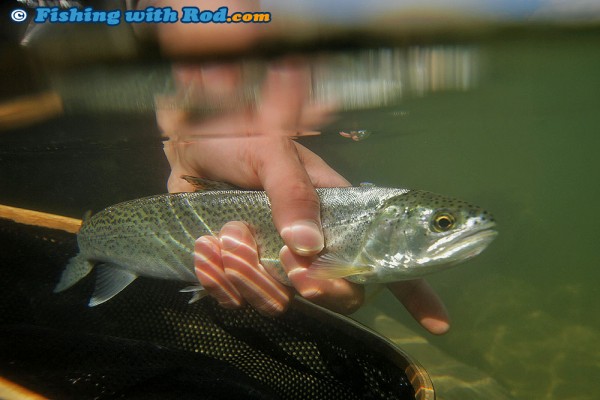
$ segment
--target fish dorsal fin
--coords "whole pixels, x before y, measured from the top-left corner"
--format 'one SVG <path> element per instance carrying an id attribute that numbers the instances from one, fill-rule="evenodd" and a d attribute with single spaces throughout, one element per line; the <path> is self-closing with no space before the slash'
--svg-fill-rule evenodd
<path id="1" fill-rule="evenodd" d="M 321 279 L 326 279 L 343 278 L 355 275 L 372 272 L 374 267 L 364 264 L 358 264 L 332 253 L 327 253 L 322 255 L 311 264 L 307 275 L 312 278 Z"/>
<path id="2" fill-rule="evenodd" d="M 92 211 L 90 210 L 88 210 L 83 214 L 82 221 L 84 224 L 87 223 L 92 216 Z"/>
<path id="3" fill-rule="evenodd" d="M 195 191 L 213 191 L 234 190 L 240 190 L 241 188 L 227 183 L 215 181 L 203 178 L 196 177 L 188 175 L 182 175 L 181 178 L 185 180 L 189 183 L 194 186 Z"/>
<path id="4" fill-rule="evenodd" d="M 123 290 L 137 278 L 137 275 L 113 265 L 109 264 L 102 264 L 96 267 L 96 274 L 97 274 L 95 290 L 90 300 L 89 305 L 91 307 L 101 304 L 109 300 Z"/>

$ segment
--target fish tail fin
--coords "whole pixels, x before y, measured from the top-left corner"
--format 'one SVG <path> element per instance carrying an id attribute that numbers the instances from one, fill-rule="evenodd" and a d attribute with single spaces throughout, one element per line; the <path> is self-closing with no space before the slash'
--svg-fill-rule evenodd
<path id="1" fill-rule="evenodd" d="M 54 289 L 54 293 L 62 292 L 72 286 L 91 272 L 94 264 L 87 259 L 83 254 L 79 254 L 70 260 L 62 274 L 60 280 Z"/>

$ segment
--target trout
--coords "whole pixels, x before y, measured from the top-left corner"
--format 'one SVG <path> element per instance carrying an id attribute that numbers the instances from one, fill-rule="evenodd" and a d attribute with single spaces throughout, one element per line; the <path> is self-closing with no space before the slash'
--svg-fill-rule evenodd
<path id="1" fill-rule="evenodd" d="M 238 190 L 195 177 L 183 177 L 200 188 L 197 192 L 160 195 L 132 200 L 111 206 L 85 220 L 77 236 L 79 253 L 71 259 L 63 272 L 55 292 L 66 290 L 90 273 L 95 266 L 97 274 L 96 286 L 88 305 L 94 306 L 109 300 L 123 290 L 139 276 L 181 281 L 193 285 L 182 291 L 196 291 L 195 299 L 199 298 L 202 288 L 194 272 L 194 241 L 202 235 L 215 235 L 227 221 L 244 220 L 254 229 L 261 265 L 282 284 L 290 285 L 278 258 L 283 242 L 273 223 L 269 199 L 264 191 Z M 380 283 L 414 279 L 446 268 L 471 258 L 482 252 L 497 235 L 494 219 L 486 210 L 463 201 L 425 191 L 382 187 L 368 184 L 354 187 L 316 189 L 321 201 L 321 219 L 326 246 L 309 268 L 309 276 L 320 279 L 343 278 L 356 283 Z"/>

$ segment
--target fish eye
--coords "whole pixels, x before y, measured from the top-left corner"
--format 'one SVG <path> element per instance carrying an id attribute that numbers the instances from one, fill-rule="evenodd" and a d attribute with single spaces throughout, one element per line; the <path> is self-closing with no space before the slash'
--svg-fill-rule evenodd
<path id="1" fill-rule="evenodd" d="M 447 212 L 438 212 L 434 217 L 432 221 L 432 227 L 434 231 L 439 232 L 444 232 L 449 230 L 453 228 L 456 222 L 455 217 L 451 214 Z"/>

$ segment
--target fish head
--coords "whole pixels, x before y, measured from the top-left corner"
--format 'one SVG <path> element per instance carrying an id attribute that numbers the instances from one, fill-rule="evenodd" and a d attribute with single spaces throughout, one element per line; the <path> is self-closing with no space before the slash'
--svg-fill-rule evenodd
<path id="1" fill-rule="evenodd" d="M 373 266 L 377 281 L 384 282 L 416 278 L 472 258 L 482 252 L 493 240 L 497 235 L 494 219 L 488 212 L 479 207 L 460 200 L 424 191 L 413 191 L 387 199 L 379 208 L 366 233 L 361 256 L 363 262 Z"/>

